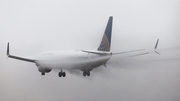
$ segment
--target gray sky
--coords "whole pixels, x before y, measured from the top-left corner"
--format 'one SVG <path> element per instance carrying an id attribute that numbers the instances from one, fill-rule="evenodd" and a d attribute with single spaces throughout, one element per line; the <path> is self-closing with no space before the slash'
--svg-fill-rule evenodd
<path id="1" fill-rule="evenodd" d="M 180 54 L 179 50 L 180 42 L 180 18 L 180 0 L 95 0 L 48 0 L 32 0 L 28 1 L 20 0 L 1 0 L 0 3 L 0 59 L 0 101 L 30 101 L 34 100 L 41 101 L 77 100 L 82 101 L 89 101 L 102 100 L 107 101 L 111 100 L 116 101 L 176 101 L 180 100 L 180 67 Z M 90 49 L 93 49 L 99 45 L 109 16 L 114 16 L 112 42 L 112 46 L 111 50 L 116 52 L 144 48 L 148 50 L 153 49 L 154 46 L 157 39 L 160 38 L 160 42 L 158 48 L 162 52 L 160 56 L 153 53 L 145 56 L 124 59 L 119 56 L 113 57 L 111 61 L 118 60 L 120 64 L 109 64 L 108 68 L 100 67 L 92 71 L 91 77 L 84 77 L 81 75 L 67 73 L 67 77 L 63 78 L 59 78 L 57 74 L 59 71 L 53 71 L 42 77 L 34 64 L 16 60 L 7 59 L 6 52 L 6 48 L 7 42 L 10 42 L 10 51 L 14 54 L 33 58 L 42 52 L 52 50 Z"/>

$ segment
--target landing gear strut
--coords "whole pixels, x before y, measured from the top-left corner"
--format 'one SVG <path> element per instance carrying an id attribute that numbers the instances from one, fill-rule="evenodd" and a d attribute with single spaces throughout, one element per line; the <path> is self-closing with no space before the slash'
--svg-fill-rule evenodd
<path id="1" fill-rule="evenodd" d="M 43 72 L 41 72 L 41 75 L 45 75 L 45 73 Z"/>
<path id="2" fill-rule="evenodd" d="M 90 71 L 83 71 L 83 76 L 90 76 Z"/>

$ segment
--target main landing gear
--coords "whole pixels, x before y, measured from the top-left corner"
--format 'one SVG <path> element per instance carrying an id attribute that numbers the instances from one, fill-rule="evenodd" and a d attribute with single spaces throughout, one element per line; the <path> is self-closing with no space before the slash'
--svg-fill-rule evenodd
<path id="1" fill-rule="evenodd" d="M 83 76 L 90 76 L 90 71 L 83 71 Z"/>
<path id="2" fill-rule="evenodd" d="M 61 77 L 65 77 L 66 75 L 66 73 L 61 70 L 62 71 L 58 73 L 58 76 Z"/>

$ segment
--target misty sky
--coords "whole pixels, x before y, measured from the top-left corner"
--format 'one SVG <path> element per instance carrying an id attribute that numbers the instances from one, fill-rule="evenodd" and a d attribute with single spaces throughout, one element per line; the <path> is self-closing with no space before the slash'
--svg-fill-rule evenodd
<path id="1" fill-rule="evenodd" d="M 99 100 L 108 101 L 178 101 L 180 100 L 180 45 L 180 0 L 96 0 L 25 0 L 1 0 L 0 3 L 0 81 L 0 101 L 61 101 L 95 101 Z M 112 58 L 106 68 L 102 66 L 93 70 L 90 77 L 83 77 L 81 72 L 71 73 L 73 72 L 67 72 L 67 76 L 64 78 L 59 78 L 57 70 L 46 74 L 46 75 L 42 77 L 35 64 L 7 58 L 6 51 L 7 43 L 10 42 L 10 50 L 11 54 L 32 58 L 34 58 L 42 52 L 47 51 L 94 49 L 100 44 L 109 16 L 114 16 L 111 47 L 112 52 L 118 52 L 137 49 L 145 49 L 149 51 L 153 50 L 155 44 L 157 39 L 160 39 L 158 49 L 161 55 L 159 55 L 152 53 L 148 55 L 130 58 L 124 58 L 124 56 L 119 55 Z"/>

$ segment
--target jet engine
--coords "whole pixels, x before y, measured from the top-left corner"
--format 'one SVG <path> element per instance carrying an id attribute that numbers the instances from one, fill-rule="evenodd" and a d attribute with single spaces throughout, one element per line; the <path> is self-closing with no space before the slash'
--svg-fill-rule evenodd
<path id="1" fill-rule="evenodd" d="M 38 71 L 42 73 L 42 75 L 45 75 L 45 73 L 48 73 L 53 69 L 41 67 L 38 67 Z"/>

